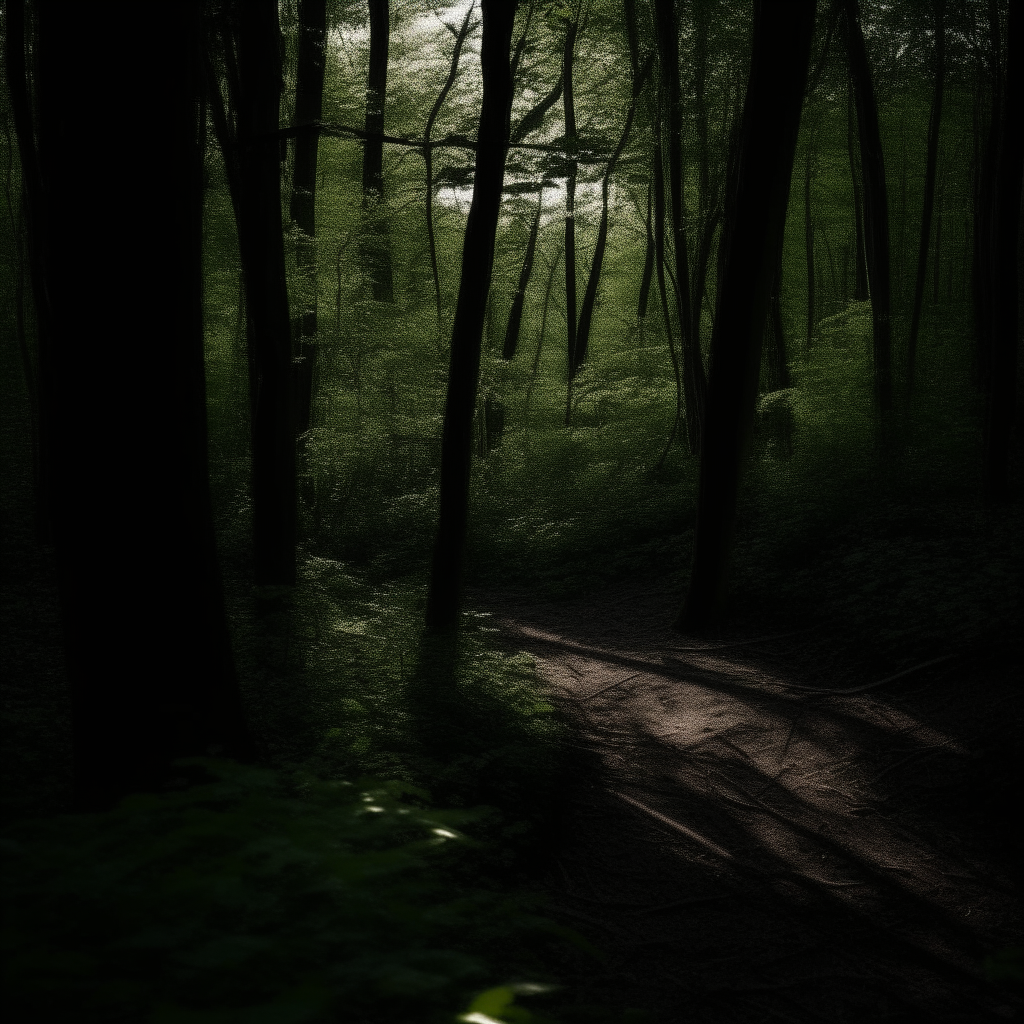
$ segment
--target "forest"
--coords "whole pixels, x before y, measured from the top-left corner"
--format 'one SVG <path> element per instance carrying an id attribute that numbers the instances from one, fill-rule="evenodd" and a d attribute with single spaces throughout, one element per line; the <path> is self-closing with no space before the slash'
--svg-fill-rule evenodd
<path id="1" fill-rule="evenodd" d="M 1024 11 L 1019 0 L 196 0 L 131 6 L 1 0 L 0 288 L 0 839 L 4 1017 L 18 1024 L 497 1024 L 1024 1021 L 1024 767 L 1021 318 L 1024 271 Z"/>

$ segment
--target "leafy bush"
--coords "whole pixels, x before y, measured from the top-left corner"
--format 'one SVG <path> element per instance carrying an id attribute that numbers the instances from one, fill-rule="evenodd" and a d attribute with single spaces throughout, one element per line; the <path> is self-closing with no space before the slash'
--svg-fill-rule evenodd
<path id="1" fill-rule="evenodd" d="M 22 821 L 5 829 L 3 906 L 4 1003 L 8 1020 L 190 1024 L 293 1024 L 338 1021 L 392 1022 L 447 1020 L 484 988 L 507 982 L 510 967 L 548 981 L 537 963 L 523 963 L 568 934 L 542 919 L 523 901 L 477 888 L 457 866 L 474 845 L 456 831 L 480 812 L 423 810 L 423 793 L 399 782 L 291 782 L 275 772 L 206 759 L 187 763 L 207 773 L 207 780 L 186 789 L 129 798 L 109 812 Z"/>

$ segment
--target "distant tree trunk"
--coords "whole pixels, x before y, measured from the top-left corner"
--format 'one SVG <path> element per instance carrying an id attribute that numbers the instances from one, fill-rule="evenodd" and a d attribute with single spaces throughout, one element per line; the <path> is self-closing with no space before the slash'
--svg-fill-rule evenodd
<path id="1" fill-rule="evenodd" d="M 363 145 L 362 187 L 364 210 L 368 213 L 367 237 L 364 241 L 364 264 L 371 278 L 372 295 L 376 301 L 393 302 L 394 297 L 392 264 L 389 231 L 384 205 L 383 146 L 384 117 L 386 100 L 390 25 L 388 0 L 369 0 L 370 40 L 369 67 L 367 83 L 365 129 L 367 136 Z"/>
<path id="2" fill-rule="evenodd" d="M 907 399 L 912 395 L 915 375 L 917 347 L 927 271 L 927 263 L 934 203 L 945 72 L 945 0 L 934 0 L 935 56 L 935 77 L 928 132 L 923 208 L 914 295 L 907 353 Z M 936 249 L 935 264 L 938 269 L 938 253 Z"/>
<path id="3" fill-rule="evenodd" d="M 865 301 L 868 297 L 867 267 L 864 234 L 864 218 L 861 189 L 861 177 L 854 133 L 854 109 L 852 76 L 849 76 L 849 95 L 847 136 L 854 204 L 855 238 L 855 283 L 853 297 L 856 301 Z"/>
<path id="4" fill-rule="evenodd" d="M 574 100 L 573 75 L 574 50 L 578 31 L 578 16 L 574 16 L 567 26 L 563 49 L 562 74 L 562 90 L 566 149 L 569 155 L 566 185 L 565 246 L 566 317 L 567 325 L 567 384 L 565 418 L 565 426 L 571 425 L 572 402 L 572 383 L 577 371 L 577 295 L 575 229 L 575 197 L 577 181 L 577 163 L 575 157 L 577 146 L 577 131 Z"/>
<path id="5" fill-rule="evenodd" d="M 318 322 L 315 200 L 316 194 L 319 130 L 316 124 L 322 117 L 326 37 L 326 0 L 298 0 L 298 46 L 295 105 L 296 134 L 290 216 L 302 233 L 296 252 L 296 260 L 305 291 L 305 306 L 300 315 L 299 346 L 296 364 L 296 433 L 305 433 L 313 424 L 313 390 L 316 371 Z"/>
<path id="6" fill-rule="evenodd" d="M 654 0 L 657 42 L 668 113 L 668 150 L 670 207 L 672 221 L 676 292 L 681 339 L 682 373 L 688 441 L 692 455 L 699 453 L 701 446 L 701 433 L 707 390 L 707 382 L 700 350 L 694 339 L 687 235 L 686 231 L 683 189 L 684 165 L 682 147 L 682 114 L 677 23 L 674 0 Z"/>
<path id="7" fill-rule="evenodd" d="M 6 7 L 4 50 L 7 88 L 20 160 L 25 234 L 36 329 L 36 357 L 34 366 L 23 324 L 19 331 L 31 405 L 33 504 L 33 525 L 37 544 L 52 543 L 53 484 L 51 471 L 52 429 L 51 309 L 46 287 L 47 273 L 45 206 L 38 151 L 34 133 L 26 53 L 29 48 L 25 0 L 9 0 Z"/>
<path id="8" fill-rule="evenodd" d="M 984 391 L 988 392 L 991 382 L 992 356 L 992 302 L 991 285 L 995 271 L 991 264 L 995 226 L 993 222 L 994 197 L 1003 96 L 1003 69 L 1001 29 L 997 0 L 988 0 L 989 39 L 991 99 L 986 133 L 984 115 L 975 104 L 974 135 L 976 176 L 974 195 L 974 220 L 972 272 L 971 278 L 975 328 L 975 359 L 977 380 Z M 985 47 L 978 47 L 979 53 L 987 52 Z"/>
<path id="9" fill-rule="evenodd" d="M 645 231 L 646 237 L 644 263 L 638 296 L 637 317 L 641 322 L 645 319 L 649 303 L 649 295 L 654 267 L 655 247 L 651 221 L 652 215 L 652 188 L 649 182 L 647 193 L 647 213 L 645 223 Z"/>
<path id="10" fill-rule="evenodd" d="M 1011 3 L 1008 17 L 1006 51 L 1006 92 L 1000 128 L 997 169 L 995 179 L 991 252 L 992 279 L 991 380 L 988 396 L 985 442 L 984 476 L 986 497 L 991 501 L 1006 501 L 1010 498 L 1009 465 L 1017 383 L 1019 335 L 1019 237 L 1022 185 L 1024 178 L 1024 134 L 1020 131 L 1024 118 L 1024 17 L 1020 3 Z"/>
<path id="11" fill-rule="evenodd" d="M 811 144 L 809 140 L 805 156 L 804 195 L 805 245 L 807 277 L 807 314 L 806 347 L 809 352 L 812 346 L 815 323 L 815 279 L 814 238 L 814 223 L 812 215 L 811 195 L 812 159 Z"/>
<path id="12" fill-rule="evenodd" d="M 868 276 L 873 317 L 874 402 L 881 418 L 883 438 L 888 435 L 889 417 L 892 409 L 890 245 L 888 215 L 888 201 L 883 152 L 872 76 L 860 23 L 859 0 L 846 0 L 845 32 L 849 69 L 853 80 L 865 191 L 865 235 Z"/>
<path id="13" fill-rule="evenodd" d="M 676 624 L 678 629 L 698 626 L 721 614 L 725 605 L 727 576 L 742 461 L 749 442 L 756 403 L 763 332 L 769 308 L 771 287 L 782 239 L 802 103 L 807 79 L 816 0 L 794 0 L 783 8 L 765 0 L 755 0 L 751 68 L 744 108 L 734 215 L 712 339 L 710 387 L 701 460 L 693 568 L 684 607 Z"/>
<path id="14" fill-rule="evenodd" d="M 766 378 L 766 391 L 770 392 L 791 387 L 791 381 L 788 367 L 787 346 L 781 308 L 781 301 L 783 266 L 782 249 L 780 245 L 771 287 L 769 312 L 765 334 L 768 360 Z"/>
<path id="15" fill-rule="evenodd" d="M 526 291 L 531 277 L 542 211 L 543 184 L 538 194 L 538 205 L 531 229 L 517 288 L 513 301 L 506 329 L 502 354 L 505 361 L 514 359 L 518 346 Z"/>
<path id="16" fill-rule="evenodd" d="M 202 296 L 202 125 L 199 104 L 201 5 L 187 0 L 167 6 L 138 6 L 132 24 L 146 46 L 123 46 L 123 12 L 115 6 L 41 4 L 38 8 L 37 78 L 39 163 L 45 214 L 32 223 L 47 258 L 44 283 L 51 302 L 54 527 L 66 668 L 71 691 L 76 801 L 79 810 L 104 809 L 129 792 L 159 789 L 175 777 L 174 758 L 194 755 L 249 756 L 219 576 L 208 478 Z M 146 209 L 147 229 L 133 240 L 132 258 L 119 261 L 114 282 L 108 260 L 97 258 L 96 245 L 112 209 Z M 114 133 L 100 132 L 81 109 L 102 110 L 115 95 L 123 122 Z M 99 353 L 90 333 L 101 323 L 109 351 L 132 354 L 122 362 Z M 146 174 L 111 174 L 111 167 L 145 167 Z M 68 81 L 75 82 L 75 103 L 68 103 Z M 111 317 L 112 287 L 116 289 L 117 316 Z"/>
<path id="17" fill-rule="evenodd" d="M 472 450 L 472 433 L 481 358 L 481 340 L 486 300 L 490 284 L 509 133 L 511 90 L 510 53 L 516 3 L 509 0 L 481 0 L 483 27 L 481 62 L 483 89 L 475 164 L 473 195 L 465 231 L 459 291 L 454 321 L 442 443 L 439 525 L 433 554 L 425 617 L 427 630 L 435 634 L 451 632 L 458 628 Z"/>
<path id="18" fill-rule="evenodd" d="M 455 39 L 455 45 L 448 76 L 437 97 L 428 117 L 424 134 L 424 151 L 426 182 L 426 220 L 429 251 L 435 294 L 438 328 L 440 333 L 442 322 L 442 301 L 437 257 L 433 216 L 433 161 L 431 139 L 434 124 L 443 104 L 457 77 L 460 55 L 470 28 L 470 24 L 475 5 L 472 3 L 467 11 L 462 25 Z"/>
<path id="19" fill-rule="evenodd" d="M 580 313 L 576 353 L 577 367 L 586 362 L 588 356 L 591 327 L 608 234 L 608 206 L 610 178 L 628 141 L 634 118 L 637 101 L 645 80 L 647 68 L 634 80 L 633 93 L 625 124 L 618 143 L 609 160 L 602 181 L 602 213 L 590 271 Z"/>

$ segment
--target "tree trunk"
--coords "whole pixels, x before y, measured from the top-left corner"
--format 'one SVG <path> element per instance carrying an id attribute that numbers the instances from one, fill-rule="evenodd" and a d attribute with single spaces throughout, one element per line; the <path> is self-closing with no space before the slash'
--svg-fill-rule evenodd
<path id="1" fill-rule="evenodd" d="M 440 334 L 442 322 L 442 302 L 433 217 L 433 165 L 431 141 L 433 127 L 441 108 L 457 77 L 460 55 L 470 28 L 471 17 L 475 8 L 471 3 L 459 32 L 456 36 L 455 45 L 448 76 L 435 101 L 427 120 L 424 136 L 425 145 L 424 149 L 426 184 L 426 221 L 429 251 L 435 294 L 438 329 Z"/>
<path id="2" fill-rule="evenodd" d="M 691 454 L 699 453 L 701 446 L 701 433 L 707 390 L 707 382 L 700 350 L 694 339 L 690 286 L 690 274 L 683 194 L 682 110 L 679 65 L 678 33 L 674 0 L 654 0 L 656 31 L 662 78 L 667 104 L 669 191 L 674 247 L 676 292 L 681 340 L 682 372 L 688 440 Z"/>
<path id="3" fill-rule="evenodd" d="M 532 272 L 542 211 L 543 184 L 538 195 L 538 205 L 531 229 L 517 288 L 513 301 L 506 329 L 502 354 L 505 361 L 514 359 L 518 346 L 525 296 Z"/>
<path id="4" fill-rule="evenodd" d="M 712 342 L 710 387 L 701 460 L 693 568 L 684 607 L 676 624 L 678 629 L 698 626 L 721 614 L 725 607 L 727 577 L 741 468 L 751 433 L 757 395 L 763 331 L 769 308 L 771 286 L 781 243 L 814 26 L 815 0 L 796 0 L 785 7 L 757 0 L 754 10 L 752 60 L 743 117 L 735 207 Z"/>
<path id="5" fill-rule="evenodd" d="M 890 250 L 887 189 L 878 114 L 871 71 L 860 23 L 859 0 L 846 0 L 845 33 L 849 68 L 854 86 L 865 193 L 865 243 L 870 294 L 873 317 L 873 349 L 874 401 L 882 422 L 882 435 L 887 438 L 892 402 L 891 360 L 891 318 Z"/>
<path id="6" fill-rule="evenodd" d="M 985 445 L 984 476 L 986 497 L 991 501 L 1001 502 L 1010 499 L 1009 466 L 1016 393 L 1019 338 L 1019 282 L 1018 275 L 1020 210 L 1024 172 L 1024 138 L 1019 127 L 1024 121 L 1024 16 L 1020 3 L 1012 3 L 1008 17 L 1006 63 L 1007 69 L 1005 102 L 1002 111 L 992 221 L 991 265 L 993 269 L 991 297 L 992 320 L 991 335 L 991 381 L 988 396 Z"/>
<path id="7" fill-rule="evenodd" d="M 247 333 L 253 358 L 255 405 L 252 418 L 252 475 L 255 583 L 282 586 L 295 582 L 296 504 L 296 477 L 290 320 L 286 278 L 280 196 L 280 164 L 277 140 L 281 78 L 277 5 L 273 0 L 248 0 L 240 6 L 238 46 L 241 103 L 238 112 L 238 143 L 240 152 L 241 188 L 238 229 L 240 254 L 246 283 Z"/>
<path id="8" fill-rule="evenodd" d="M 185 1 L 166 7 L 138 7 L 132 27 L 146 46 L 124 46 L 122 11 L 103 6 L 40 4 L 37 77 L 39 158 L 46 214 L 32 224 L 47 258 L 45 285 L 52 309 L 53 519 L 67 673 L 71 689 L 76 801 L 80 811 L 109 807 L 127 793 L 161 788 L 174 776 L 173 759 L 193 755 L 249 756 L 218 570 L 207 464 L 202 294 L 202 125 L 199 104 L 201 5 Z M 146 209 L 147 231 L 134 238 L 133 258 L 119 262 L 116 281 L 117 317 L 111 317 L 112 285 L 108 261 L 96 259 L 96 242 L 112 209 Z M 118 96 L 119 130 L 103 133 L 80 110 L 103 110 Z M 92 342 L 95 325 L 103 327 L 102 349 Z M 68 81 L 76 83 L 76 103 L 68 103 Z"/>
<path id="9" fill-rule="evenodd" d="M 26 53 L 29 48 L 25 0 L 10 0 L 6 6 L 5 57 L 6 81 L 21 165 L 24 225 L 36 329 L 36 358 L 33 362 L 25 330 L 19 326 L 31 408 L 33 503 L 34 530 L 37 544 L 52 543 L 53 484 L 51 471 L 52 427 L 51 310 L 46 288 L 46 207 L 43 199 L 41 171 L 34 131 Z M 19 315 L 25 306 L 19 302 Z"/>
<path id="10" fill-rule="evenodd" d="M 849 80 L 849 92 L 847 138 L 854 205 L 855 235 L 855 283 L 853 297 L 856 301 L 865 301 L 868 297 L 867 268 L 864 235 L 864 219 L 861 188 L 861 176 L 854 134 L 854 109 L 852 75 Z"/>
<path id="11" fill-rule="evenodd" d="M 638 321 L 643 321 L 646 316 L 649 303 L 649 295 L 654 267 L 655 247 L 651 221 L 652 215 L 652 187 L 648 183 L 647 202 L 647 213 L 645 223 L 645 233 L 646 237 L 644 263 L 640 284 L 638 297 L 637 314 Z"/>
<path id="12" fill-rule="evenodd" d="M 928 132 L 923 208 L 914 295 L 907 353 L 907 400 L 912 395 L 915 375 L 917 347 L 927 271 L 927 262 L 934 202 L 945 71 L 945 0 L 934 0 L 935 38 L 935 77 Z M 936 269 L 938 264 L 936 251 Z"/>
<path id="13" fill-rule="evenodd" d="M 811 175 L 812 162 L 811 141 L 809 140 L 805 156 L 804 197 L 805 244 L 807 279 L 807 312 L 806 347 L 809 353 L 812 346 L 815 323 L 815 303 L 816 293 L 815 286 L 814 227 L 811 202 Z"/>
<path id="14" fill-rule="evenodd" d="M 578 15 L 567 26 L 563 50 L 562 75 L 562 88 L 566 150 L 569 155 L 566 189 L 565 236 L 565 272 L 567 339 L 567 381 L 565 425 L 570 426 L 572 406 L 571 397 L 573 380 L 577 371 L 577 295 L 575 229 L 575 196 L 577 180 L 577 163 L 575 157 L 577 146 L 577 131 L 574 100 L 573 75 L 574 50 L 578 29 Z"/>
<path id="15" fill-rule="evenodd" d="M 459 291 L 452 334 L 449 375 L 443 431 L 439 522 L 433 557 L 425 616 L 427 630 L 434 634 L 452 632 L 458 627 L 472 452 L 472 431 L 480 369 L 481 341 L 486 299 L 490 284 L 509 133 L 509 113 L 511 97 L 510 51 L 516 4 L 507 0 L 481 0 L 483 27 L 481 58 L 483 89 L 475 163 L 473 196 L 465 230 Z"/>
<path id="16" fill-rule="evenodd" d="M 298 9 L 299 28 L 295 106 L 295 120 L 298 127 L 294 147 L 294 164 L 290 216 L 302 233 L 296 252 L 296 258 L 305 293 L 300 322 L 299 348 L 295 365 L 295 408 L 296 434 L 304 434 L 313 424 L 313 392 L 318 350 L 317 346 L 318 324 L 315 201 L 316 192 L 319 128 L 314 124 L 322 119 L 326 37 L 326 0 L 299 0 Z"/>
<path id="17" fill-rule="evenodd" d="M 378 301 L 394 302 L 393 274 L 388 224 L 384 205 L 383 148 L 384 117 L 387 87 L 388 60 L 390 25 L 388 0 L 369 0 L 370 48 L 366 98 L 365 132 L 362 174 L 363 205 L 367 215 L 367 232 L 363 243 L 364 265 L 370 278 L 373 298 Z"/>

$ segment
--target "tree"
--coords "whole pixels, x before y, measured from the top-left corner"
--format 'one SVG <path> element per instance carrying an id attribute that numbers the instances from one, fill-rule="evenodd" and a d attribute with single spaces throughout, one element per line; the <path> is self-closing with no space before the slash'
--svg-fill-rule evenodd
<path id="1" fill-rule="evenodd" d="M 109 806 L 125 793 L 162 787 L 171 778 L 173 758 L 219 752 L 243 758 L 250 754 L 234 670 L 217 563 L 207 468 L 201 261 L 202 221 L 201 14 L 198 2 L 183 2 L 167 8 L 140 8 L 132 17 L 145 46 L 123 46 L 122 12 L 115 8 L 39 4 L 37 66 L 39 164 L 44 208 L 32 226 L 46 259 L 45 288 L 50 299 L 54 528 L 67 674 L 71 690 L 77 804 L 82 810 Z M 129 255 L 112 280 L 107 262 L 96 258 L 96 244 L 109 230 L 109 210 L 147 209 L 147 231 L 132 235 Z M 99 133 L 78 104 L 101 110 L 115 96 L 122 119 L 116 132 Z M 67 81 L 76 82 L 78 103 L 68 103 Z M 102 349 L 93 332 L 101 324 L 105 335 Z M 111 167 L 147 171 L 111 175 Z"/>
<path id="2" fill-rule="evenodd" d="M 509 0 L 481 0 L 483 31 L 480 61 L 483 80 L 483 90 L 476 149 L 473 194 L 465 231 L 458 298 L 453 325 L 442 443 L 439 519 L 428 590 L 425 619 L 428 633 L 450 633 L 458 627 L 472 453 L 472 428 L 479 377 L 483 323 L 493 263 L 495 241 L 505 170 L 505 155 L 509 140 L 512 84 L 510 54 L 516 3 Z"/>
<path id="3" fill-rule="evenodd" d="M 945 0 L 934 0 L 935 52 L 935 73 L 928 132 L 923 208 L 911 322 L 907 345 L 907 379 L 906 383 L 908 400 L 913 390 L 917 347 L 927 268 L 927 262 L 935 195 L 936 177 L 946 63 L 945 26 Z M 938 241 L 936 245 L 935 263 L 938 268 Z"/>
<path id="4" fill-rule="evenodd" d="M 854 89 L 864 182 L 866 259 L 873 319 L 873 364 L 875 405 L 882 419 L 883 437 L 886 433 L 892 405 L 891 360 L 891 287 L 888 200 L 883 153 L 873 79 L 861 25 L 859 0 L 845 0 L 844 32 L 849 70 Z"/>
<path id="5" fill-rule="evenodd" d="M 368 237 L 364 239 L 364 264 L 370 277 L 373 299 L 392 303 L 394 294 L 393 275 L 389 235 L 382 207 L 385 196 L 383 168 L 384 118 L 387 85 L 390 26 L 389 0 L 369 0 L 370 43 L 369 64 L 366 93 L 365 136 L 363 146 L 362 184 L 364 209 L 368 216 Z"/>
<path id="6" fill-rule="evenodd" d="M 1022 181 L 1024 177 L 1024 140 L 1020 128 L 1024 115 L 1024 16 L 1019 3 L 1011 3 L 1007 28 L 1007 72 L 1005 101 L 1002 111 L 992 219 L 991 265 L 993 270 L 991 290 L 991 380 L 988 397 L 985 442 L 984 478 L 986 495 L 992 501 L 1006 501 L 1010 495 L 1008 469 L 1016 393 L 1019 339 L 1019 236 Z"/>
<path id="7" fill-rule="evenodd" d="M 274 0 L 250 0 L 217 13 L 206 44 L 206 95 L 224 159 L 236 222 L 245 293 L 250 398 L 254 577 L 256 584 L 289 585 L 295 582 L 296 506 L 296 464 L 294 402 L 289 309 L 284 257 L 278 129 L 281 86 L 278 10 Z M 225 108 L 212 51 L 218 46 L 227 84 L 228 104 Z"/>
<path id="8" fill-rule="evenodd" d="M 296 432 L 302 434 L 312 426 L 313 391 L 318 349 L 317 271 L 315 206 L 319 141 L 319 123 L 322 118 L 327 21 L 326 0 L 298 0 L 298 52 L 296 73 L 294 166 L 290 210 L 291 219 L 301 232 L 296 254 L 298 268 L 305 287 L 305 305 L 299 319 L 299 348 L 296 366 Z"/>
<path id="9" fill-rule="evenodd" d="M 755 3 L 752 60 L 741 127 L 734 211 L 711 346 L 711 372 L 701 458 L 693 566 L 686 600 L 675 627 L 682 629 L 699 626 L 721 614 L 725 604 L 728 567 L 742 462 L 749 444 L 758 384 L 762 339 L 784 226 L 802 102 L 807 79 L 816 0 L 799 0 L 782 9 L 764 0 Z"/>

